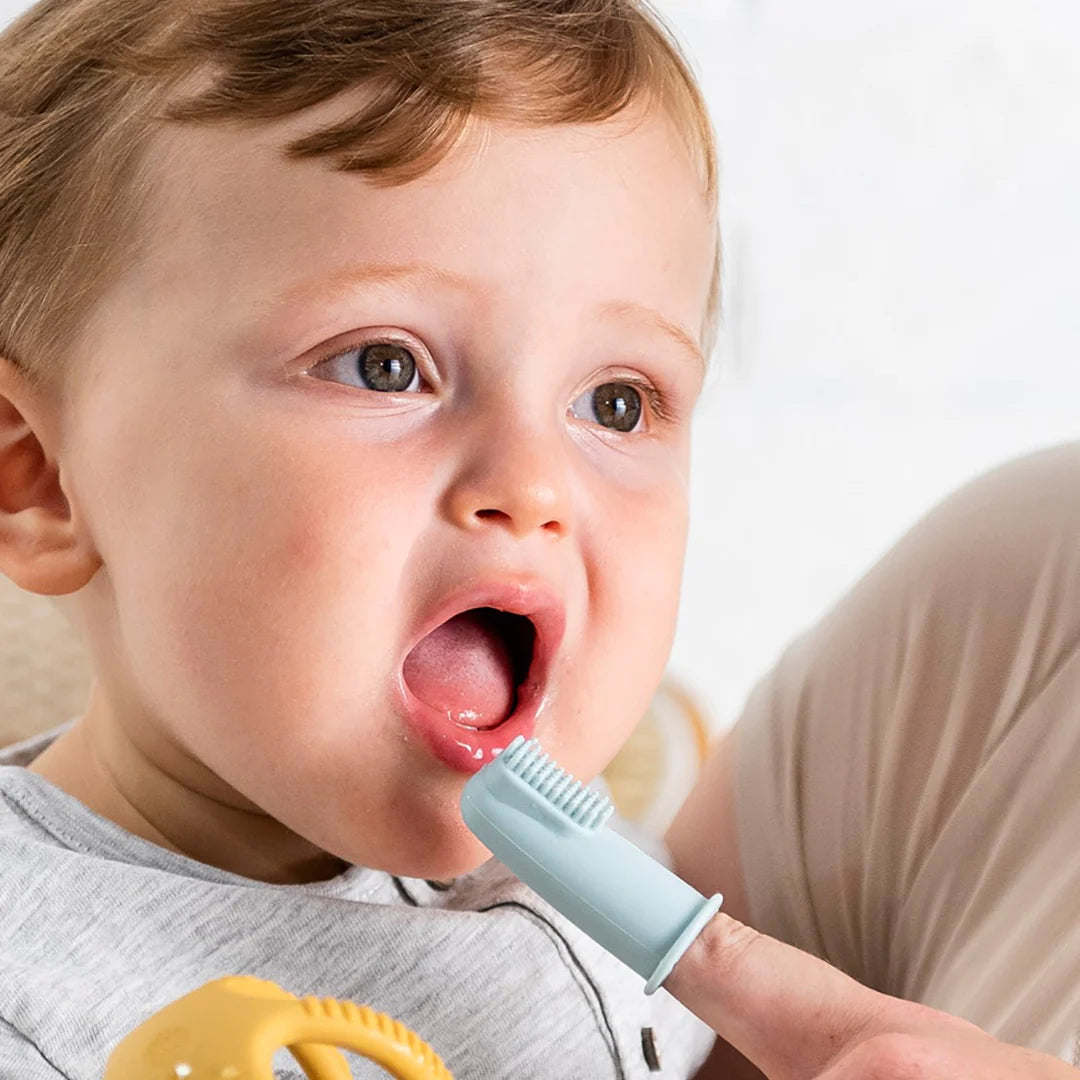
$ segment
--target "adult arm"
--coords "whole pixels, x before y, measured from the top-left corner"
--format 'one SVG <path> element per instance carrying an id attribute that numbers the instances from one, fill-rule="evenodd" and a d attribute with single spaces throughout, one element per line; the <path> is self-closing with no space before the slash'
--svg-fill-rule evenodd
<path id="1" fill-rule="evenodd" d="M 1080 759 L 1080 728 L 1072 720 L 1080 685 L 1080 532 L 1080 443 L 1037 454 L 978 479 L 927 516 L 816 628 L 797 640 L 752 696 L 739 723 L 709 764 L 669 837 L 680 874 L 703 891 L 729 895 L 728 915 L 808 952 L 773 950 L 779 943 L 718 918 L 716 956 L 767 954 L 778 981 L 769 1008 L 798 1007 L 802 984 L 832 993 L 814 1010 L 791 1013 L 815 1027 L 857 1064 L 863 1055 L 921 1053 L 931 1062 L 924 1075 L 1044 1077 L 1079 1075 L 1050 1054 L 1072 1057 L 1080 1005 L 1080 927 L 1074 919 L 1080 868 L 1073 858 L 1080 813 L 1074 766 Z M 830 1015 L 863 1031 L 864 1038 L 827 1029 Z M 1001 1042 L 950 1014 L 968 1016 L 999 1036 Z M 810 1063 L 803 1077 L 834 1076 Z"/>

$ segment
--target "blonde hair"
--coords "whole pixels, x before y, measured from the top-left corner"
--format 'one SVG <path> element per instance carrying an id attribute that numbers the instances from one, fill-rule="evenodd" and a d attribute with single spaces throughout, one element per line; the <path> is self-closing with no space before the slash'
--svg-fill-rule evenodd
<path id="1" fill-rule="evenodd" d="M 698 165 L 704 194 L 715 216 L 717 169 L 713 134 L 701 92 L 676 40 L 645 0 L 197 0 L 42 0 L 0 34 L 0 353 L 35 380 L 50 376 L 111 281 L 112 268 L 139 255 L 139 223 L 153 189 L 146 161 L 148 141 L 167 122 L 268 121 L 301 111 L 361 85 L 372 90 L 350 118 L 292 142 L 284 152 L 294 158 L 327 157 L 337 169 L 359 172 L 376 184 L 397 184 L 419 176 L 445 156 L 473 117 L 541 126 L 604 121 L 639 100 L 665 107 Z M 719 304 L 719 244 L 702 336 L 707 350 L 714 344 Z"/>

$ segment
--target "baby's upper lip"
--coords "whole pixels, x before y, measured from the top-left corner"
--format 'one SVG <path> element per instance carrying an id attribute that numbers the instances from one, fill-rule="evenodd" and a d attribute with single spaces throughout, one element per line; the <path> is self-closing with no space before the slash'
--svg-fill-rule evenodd
<path id="1" fill-rule="evenodd" d="M 534 671 L 544 677 L 565 635 L 566 621 L 565 606 L 559 593 L 550 583 L 536 577 L 499 575 L 472 581 L 447 595 L 426 616 L 406 645 L 404 657 L 425 637 L 444 623 L 465 611 L 487 607 L 528 618 L 535 628 Z"/>

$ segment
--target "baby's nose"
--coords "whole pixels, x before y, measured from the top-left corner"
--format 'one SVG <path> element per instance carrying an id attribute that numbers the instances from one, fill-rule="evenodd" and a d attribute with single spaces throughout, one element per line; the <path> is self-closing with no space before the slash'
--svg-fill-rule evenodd
<path id="1" fill-rule="evenodd" d="M 556 439 L 531 431 L 510 432 L 505 426 L 479 441 L 449 485 L 445 500 L 446 517 L 456 526 L 473 531 L 488 527 L 506 528 L 517 538 L 524 538 L 534 533 L 543 533 L 557 539 L 566 536 L 572 527 L 569 464 L 565 450 Z"/>

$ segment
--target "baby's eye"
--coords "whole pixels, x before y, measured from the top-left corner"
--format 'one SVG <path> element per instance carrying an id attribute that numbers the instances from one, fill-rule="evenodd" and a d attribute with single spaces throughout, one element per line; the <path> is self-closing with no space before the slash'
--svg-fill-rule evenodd
<path id="1" fill-rule="evenodd" d="M 600 385 L 581 395 L 571 406 L 571 413 L 577 418 L 591 421 L 611 430 L 628 433 L 637 430 L 643 414 L 642 396 L 638 389 L 629 382 L 612 381 Z"/>
<path id="2" fill-rule="evenodd" d="M 389 342 L 377 342 L 353 347 L 319 362 L 308 370 L 308 374 L 318 378 L 361 386 L 366 389 L 386 393 L 401 393 L 419 390 L 422 382 L 415 357 L 405 345 Z"/>

